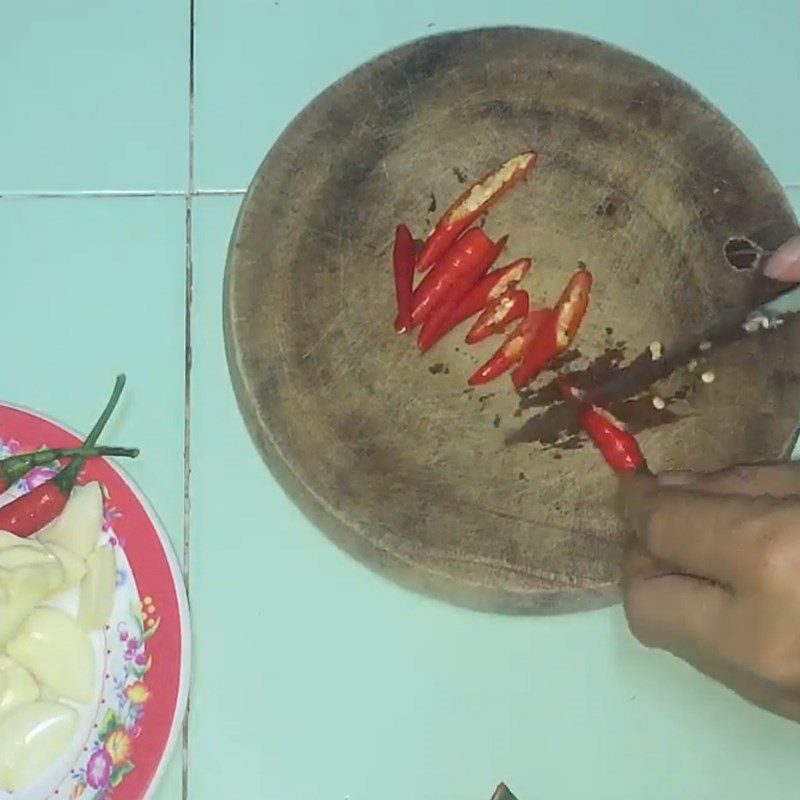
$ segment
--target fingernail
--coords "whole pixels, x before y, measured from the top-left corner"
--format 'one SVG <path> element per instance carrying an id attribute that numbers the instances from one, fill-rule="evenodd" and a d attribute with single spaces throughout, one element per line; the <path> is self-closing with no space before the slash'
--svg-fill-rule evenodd
<path id="1" fill-rule="evenodd" d="M 674 471 L 672 472 L 666 472 L 662 473 L 657 476 L 657 481 L 661 486 L 670 487 L 679 487 L 689 485 L 693 483 L 697 480 L 696 474 L 686 471 Z"/>
<path id="2" fill-rule="evenodd" d="M 800 282 L 800 235 L 791 238 L 777 249 L 768 260 L 764 268 L 764 273 L 767 277 L 786 282 Z"/>

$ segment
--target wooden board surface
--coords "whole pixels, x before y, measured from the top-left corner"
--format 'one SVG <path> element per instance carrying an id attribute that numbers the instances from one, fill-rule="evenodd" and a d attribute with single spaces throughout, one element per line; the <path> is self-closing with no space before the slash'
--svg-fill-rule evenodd
<path id="1" fill-rule="evenodd" d="M 358 68 L 319 96 L 291 124 L 264 160 L 244 201 L 230 248 L 225 291 L 226 340 L 232 377 L 244 418 L 267 464 L 289 494 L 326 534 L 351 554 L 407 586 L 474 608 L 511 613 L 551 613 L 603 605 L 616 598 L 620 549 L 626 533 L 610 502 L 616 482 L 592 448 L 572 430 L 557 436 L 563 421 L 545 375 L 533 396 L 522 402 L 506 379 L 468 392 L 465 379 L 498 346 L 495 340 L 470 349 L 454 334 L 422 358 L 412 338 L 395 336 L 390 254 L 394 225 L 405 220 L 420 237 L 470 181 L 510 156 L 533 147 L 542 157 L 530 181 L 510 193 L 489 215 L 485 230 L 495 237 L 511 234 L 506 259 L 531 255 L 537 264 L 525 284 L 533 300 L 553 302 L 580 260 L 596 276 L 592 305 L 569 367 L 601 374 L 656 340 L 668 342 L 752 301 L 756 276 L 727 265 L 722 250 L 729 236 L 745 235 L 769 249 L 798 228 L 779 185 L 746 139 L 708 103 L 675 77 L 631 55 L 580 37 L 555 32 L 505 28 L 444 35 L 414 42 Z M 656 412 L 648 398 L 625 408 L 654 468 L 713 469 L 735 462 L 783 457 L 793 439 L 800 405 L 800 351 L 792 345 L 799 328 L 792 324 L 708 357 L 717 381 L 707 386 L 684 372 L 660 389 L 671 400 L 665 412 Z"/>

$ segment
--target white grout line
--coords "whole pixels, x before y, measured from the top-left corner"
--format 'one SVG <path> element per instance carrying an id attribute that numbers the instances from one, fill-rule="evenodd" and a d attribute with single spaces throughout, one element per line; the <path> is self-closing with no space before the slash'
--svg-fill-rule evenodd
<path id="1" fill-rule="evenodd" d="M 89 190 L 85 191 L 43 192 L 14 192 L 0 193 L 0 200 L 62 199 L 152 198 L 157 197 L 186 197 L 190 196 L 186 191 L 170 190 Z M 191 192 L 192 197 L 219 196 L 240 196 L 246 194 L 246 189 L 197 189 Z"/>
<path id="2" fill-rule="evenodd" d="M 174 196 L 185 196 L 185 192 L 177 190 L 86 190 L 84 191 L 55 191 L 33 192 L 10 192 L 0 193 L 0 199 L 47 199 L 80 198 L 139 197 Z"/>
<path id="3" fill-rule="evenodd" d="M 205 189 L 195 190 L 191 195 L 195 197 L 210 196 L 240 196 L 245 194 L 248 190 L 243 188 L 244 189 Z"/>
<path id="4" fill-rule="evenodd" d="M 184 503 L 183 528 L 183 574 L 190 610 L 192 603 L 190 575 L 191 484 L 191 419 L 192 329 L 193 277 L 192 226 L 192 198 L 187 194 L 185 202 L 185 299 L 184 335 L 185 339 L 184 382 L 184 478 L 183 499 Z M 183 731 L 182 748 L 182 799 L 188 800 L 189 766 L 189 731 L 191 704 L 191 691 L 190 691 Z"/>
<path id="5" fill-rule="evenodd" d="M 0 200 L 60 199 L 101 198 L 132 198 L 177 197 L 241 196 L 247 193 L 247 188 L 222 188 L 200 189 L 193 188 L 190 192 L 177 190 L 86 190 L 76 191 L 10 192 L 0 192 Z M 800 190 L 800 183 L 783 184 L 784 189 L 788 191 L 795 191 Z M 194 182 L 193 172 L 189 179 L 190 183 Z M 193 146 L 190 151 L 190 157 L 193 158 Z"/>

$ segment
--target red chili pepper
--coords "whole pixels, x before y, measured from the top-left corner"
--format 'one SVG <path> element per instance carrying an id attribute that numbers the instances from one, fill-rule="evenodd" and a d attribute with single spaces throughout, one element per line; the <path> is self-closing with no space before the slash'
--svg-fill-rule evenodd
<path id="1" fill-rule="evenodd" d="M 466 295 L 470 294 L 485 278 L 485 274 L 504 249 L 509 236 L 505 236 L 494 243 L 492 250 L 482 259 L 483 267 L 478 273 L 477 266 L 474 275 L 470 277 L 469 281 L 451 290 L 433 311 L 423 325 L 418 338 L 418 345 L 422 353 L 426 351 L 442 337 L 439 333 L 445 326 L 448 320 Z"/>
<path id="2" fill-rule="evenodd" d="M 0 492 L 4 491 L 15 483 L 36 467 L 48 465 L 58 460 L 83 456 L 84 458 L 117 456 L 134 458 L 138 456 L 139 450 L 135 448 L 103 447 L 94 448 L 50 448 L 28 453 L 13 455 L 0 460 Z"/>
<path id="3" fill-rule="evenodd" d="M 512 367 L 522 356 L 526 349 L 539 334 L 542 327 L 548 325 L 555 316 L 554 309 L 534 309 L 528 315 L 507 338 L 504 343 L 487 362 L 483 365 L 469 378 L 468 383 L 473 386 L 486 383 L 498 377 Z"/>
<path id="4" fill-rule="evenodd" d="M 531 259 L 521 258 L 504 267 L 490 272 L 478 281 L 478 283 L 456 302 L 452 309 L 448 306 L 440 306 L 423 327 L 427 330 L 420 334 L 420 346 L 423 352 L 432 346 L 462 322 L 485 308 L 487 304 L 504 294 L 507 290 L 515 287 L 531 267 Z M 505 239 L 501 239 L 497 244 L 505 243 Z"/>
<path id="5" fill-rule="evenodd" d="M 481 341 L 491 335 L 504 332 L 508 325 L 515 320 L 525 317 L 529 312 L 529 297 L 526 291 L 512 289 L 490 302 L 475 322 L 465 338 L 466 343 L 473 344 Z"/>
<path id="6" fill-rule="evenodd" d="M 0 508 L 0 529 L 13 533 L 21 537 L 28 537 L 55 519 L 62 511 L 75 485 L 85 461 L 82 455 L 73 460 L 54 477 L 31 491 Z M 93 447 L 103 430 L 116 406 L 125 384 L 125 375 L 120 375 L 117 379 L 112 395 L 102 414 L 84 442 L 84 447 Z"/>
<path id="7" fill-rule="evenodd" d="M 439 260 L 462 233 L 486 212 L 490 205 L 509 189 L 524 178 L 533 169 L 538 157 L 535 152 L 529 151 L 511 158 L 497 169 L 489 173 L 465 191 L 445 213 L 436 225 L 424 245 L 417 263 L 417 268 L 421 271 L 426 270 Z"/>
<path id="8" fill-rule="evenodd" d="M 413 298 L 413 278 L 416 259 L 416 246 L 412 235 L 408 227 L 404 224 L 399 224 L 396 229 L 393 251 L 393 266 L 397 307 L 398 312 L 394 324 L 395 330 L 399 333 L 403 333 L 411 328 L 411 314 Z"/>
<path id="9" fill-rule="evenodd" d="M 582 402 L 583 395 L 579 390 L 567 381 L 562 380 L 559 385 L 566 401 L 577 408 L 577 420 L 581 428 L 586 432 L 603 456 L 609 466 L 618 473 L 643 472 L 649 471 L 646 460 L 634 435 L 629 432 L 624 424 L 605 409 L 594 404 Z"/>
<path id="10" fill-rule="evenodd" d="M 564 352 L 574 340 L 588 307 L 592 283 L 591 273 L 584 269 L 580 269 L 572 276 L 555 307 L 556 316 L 530 345 L 513 375 L 513 383 L 518 390 L 526 386 L 554 359 Z"/>
<path id="11" fill-rule="evenodd" d="M 446 300 L 461 296 L 483 275 L 497 257 L 499 241 L 496 245 L 480 228 L 472 228 L 463 235 L 425 277 L 414 292 L 412 312 L 412 326 L 425 322 L 437 307 Z"/>

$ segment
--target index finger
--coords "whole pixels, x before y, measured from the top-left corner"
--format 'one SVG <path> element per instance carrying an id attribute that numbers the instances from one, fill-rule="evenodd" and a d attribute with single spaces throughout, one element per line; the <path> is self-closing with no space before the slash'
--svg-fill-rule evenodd
<path id="1" fill-rule="evenodd" d="M 792 512 L 786 501 L 773 497 L 712 494 L 675 487 L 662 487 L 653 479 L 637 478 L 622 481 L 621 494 L 624 507 L 639 540 L 653 555 L 689 573 L 731 586 L 749 583 L 757 570 L 761 545 L 782 522 L 781 516 L 785 508 Z"/>

